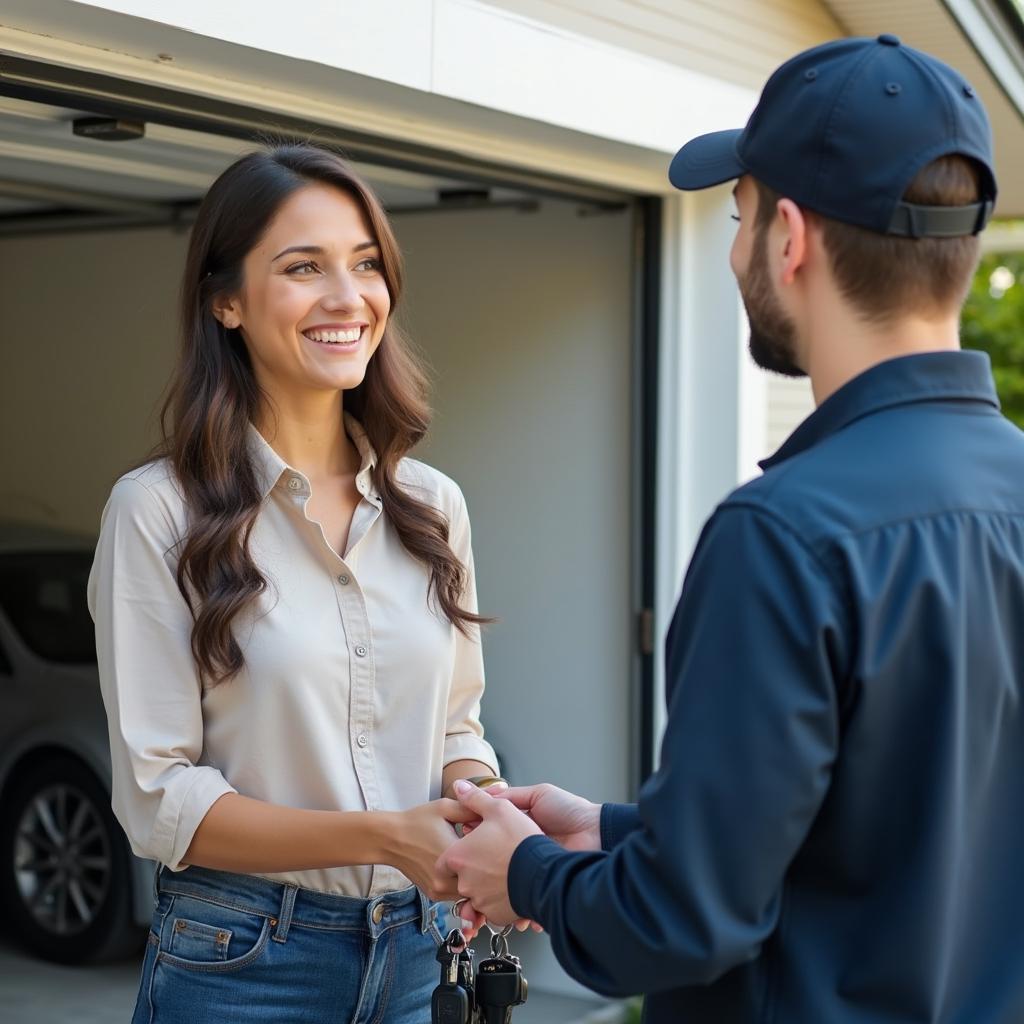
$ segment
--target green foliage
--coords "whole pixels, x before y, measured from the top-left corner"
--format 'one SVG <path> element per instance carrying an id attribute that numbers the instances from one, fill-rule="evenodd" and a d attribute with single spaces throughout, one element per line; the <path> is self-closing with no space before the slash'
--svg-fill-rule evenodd
<path id="1" fill-rule="evenodd" d="M 627 1005 L 625 1014 L 622 1024 L 641 1024 L 642 1012 L 642 1000 L 638 999 L 632 999 Z"/>
<path id="2" fill-rule="evenodd" d="M 985 350 L 991 358 L 996 385 L 1004 414 L 1024 429 L 1024 253 L 1007 254 L 988 254 L 982 259 L 963 312 L 961 334 L 963 347 Z"/>

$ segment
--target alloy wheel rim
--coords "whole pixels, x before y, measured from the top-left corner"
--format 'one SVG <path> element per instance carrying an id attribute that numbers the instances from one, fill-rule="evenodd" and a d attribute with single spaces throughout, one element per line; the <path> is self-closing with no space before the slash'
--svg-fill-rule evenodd
<path id="1" fill-rule="evenodd" d="M 51 934 L 66 937 L 80 933 L 92 924 L 105 900 L 110 886 L 113 867 L 109 838 L 98 808 L 83 791 L 70 784 L 57 783 L 40 790 L 28 802 L 18 822 L 15 835 L 14 872 L 17 889 L 24 904 L 38 924 Z"/>

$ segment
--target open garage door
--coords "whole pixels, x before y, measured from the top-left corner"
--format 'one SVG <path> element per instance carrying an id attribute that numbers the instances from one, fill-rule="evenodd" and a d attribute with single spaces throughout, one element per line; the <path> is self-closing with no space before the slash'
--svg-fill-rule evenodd
<path id="1" fill-rule="evenodd" d="M 458 162 L 457 158 L 412 153 L 383 144 L 323 137 L 309 126 L 275 124 L 275 134 L 342 145 L 388 206 L 407 260 L 406 328 L 434 370 L 436 421 L 422 457 L 460 481 L 472 513 L 481 607 L 502 620 L 485 634 L 488 681 L 484 721 L 514 781 L 550 780 L 595 798 L 628 800 L 649 757 L 650 652 L 639 641 L 638 614 L 653 593 L 654 338 L 655 202 Z M 269 126 L 252 114 L 226 125 L 225 111 L 181 110 L 181 99 L 96 97 L 96 84 L 37 80 L 0 80 L 8 95 L 0 97 L 0 425 L 4 438 L 0 517 L 93 535 L 111 482 L 155 439 L 155 412 L 176 351 L 176 295 L 192 213 L 211 180 Z M 538 987 L 565 992 L 574 988 L 551 960 L 529 953 Z M 123 140 L 103 139 L 97 116 L 122 121 Z"/>

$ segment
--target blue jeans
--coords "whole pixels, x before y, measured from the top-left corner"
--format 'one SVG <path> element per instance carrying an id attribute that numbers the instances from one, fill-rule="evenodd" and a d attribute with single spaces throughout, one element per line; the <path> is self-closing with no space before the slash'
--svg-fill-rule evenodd
<path id="1" fill-rule="evenodd" d="M 191 867 L 177 874 L 161 869 L 156 879 L 157 901 L 143 964 L 141 983 L 132 1024 L 229 1024 L 233 1022 L 272 1022 L 278 1024 L 429 1024 L 431 993 L 441 974 L 435 955 L 442 938 L 436 922 L 439 909 L 414 887 L 368 900 L 317 892 L 256 877 Z"/>

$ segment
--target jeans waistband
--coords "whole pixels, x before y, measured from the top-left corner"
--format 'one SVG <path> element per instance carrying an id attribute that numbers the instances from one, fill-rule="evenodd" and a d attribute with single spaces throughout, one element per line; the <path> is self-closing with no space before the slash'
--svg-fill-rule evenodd
<path id="1" fill-rule="evenodd" d="M 373 935 L 414 920 L 424 934 L 437 916 L 428 898 L 415 886 L 367 899 L 321 892 L 253 875 L 231 873 L 192 865 L 179 873 L 158 867 L 156 877 L 157 892 L 190 896 L 215 902 L 270 918 L 275 928 L 274 939 L 285 942 L 290 926 L 299 925 L 328 930 L 366 930 Z"/>

